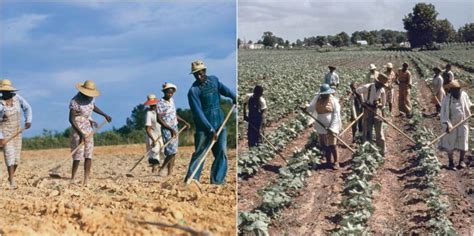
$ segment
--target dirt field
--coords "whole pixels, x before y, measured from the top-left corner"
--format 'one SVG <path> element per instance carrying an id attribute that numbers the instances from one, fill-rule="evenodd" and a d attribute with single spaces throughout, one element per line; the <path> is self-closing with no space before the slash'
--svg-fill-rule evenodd
<path id="1" fill-rule="evenodd" d="M 62 162 L 61 172 L 64 177 L 70 177 L 71 161 L 63 162 L 68 156 L 69 149 L 30 151 L 22 152 L 22 161 L 16 174 L 16 180 L 19 188 L 12 191 L 8 187 L 6 174 L 2 160 L 0 194 L 0 235 L 169 235 L 187 235 L 184 231 L 152 225 L 133 223 L 129 219 L 184 225 L 201 232 L 206 231 L 216 235 L 234 235 L 236 231 L 236 181 L 235 150 L 229 151 L 229 168 L 226 185 L 216 186 L 209 184 L 209 172 L 213 157 L 209 157 L 202 174 L 201 193 L 196 185 L 192 184 L 186 189 L 182 183 L 193 149 L 192 147 L 181 147 L 173 175 L 165 179 L 152 174 L 146 159 L 133 171 L 133 179 L 125 175 L 130 168 L 144 153 L 144 145 L 129 145 L 123 146 L 96 147 L 90 184 L 87 188 L 79 184 L 71 184 L 67 178 L 53 179 L 48 176 L 48 170 Z M 83 162 L 77 174 L 77 182 L 82 181 L 83 173 Z"/>
<path id="2" fill-rule="evenodd" d="M 388 235 L 412 233 L 416 235 L 426 235 L 430 230 L 426 203 L 419 197 L 423 190 L 416 183 L 420 181 L 414 170 L 417 164 L 413 162 L 415 154 L 411 149 L 414 145 L 392 128 L 387 127 L 385 131 L 386 145 L 386 152 L 385 163 L 379 169 L 372 183 L 381 186 L 372 195 L 374 211 L 368 223 L 372 235 Z M 306 186 L 299 191 L 300 195 L 294 198 L 291 204 L 273 217 L 269 227 L 269 234 L 274 235 L 329 235 L 334 232 L 342 218 L 342 208 L 341 203 L 344 182 L 350 170 L 351 154 L 348 149 L 340 147 L 339 154 L 342 168 L 337 171 L 320 167 L 314 169 L 306 182 Z M 439 179 L 439 186 L 445 194 L 443 198 L 449 205 L 447 216 L 459 235 L 471 235 L 474 231 L 474 198 L 472 192 L 474 185 L 473 176 L 474 176 L 472 152 L 469 152 L 466 160 L 469 167 L 459 171 L 450 171 L 446 169 L 447 161 L 446 154 L 439 152 L 439 159 L 443 166 Z M 256 175 L 239 182 L 239 211 L 250 211 L 258 207 L 262 201 L 257 192 L 276 180 L 279 168 L 286 164 L 276 156 L 271 161 L 262 167 Z M 367 53 L 357 60 L 352 60 L 348 57 L 337 60 L 328 59 L 327 64 L 335 65 L 340 68 L 347 67 L 360 68 L 372 63 L 382 64 L 390 61 L 398 66 L 404 61 L 408 61 L 412 65 L 416 64 L 403 54 L 392 55 L 380 53 L 373 55 Z M 434 112 L 434 107 L 431 101 L 431 92 L 425 82 L 419 79 L 415 79 L 420 96 L 412 99 L 418 99 L 423 109 L 423 113 L 428 115 Z M 290 157 L 294 149 L 303 148 L 307 142 L 312 128 L 308 128 L 286 146 L 282 153 L 284 157 Z M 413 133 L 408 128 L 409 120 L 405 118 L 395 117 L 398 113 L 398 100 L 394 103 L 394 116 L 389 119 L 412 137 Z M 441 134 L 439 118 L 426 116 L 422 126 L 434 129 L 435 134 Z M 274 127 L 282 124 L 295 115 L 290 113 L 269 127 Z M 247 149 L 244 135 L 239 142 L 239 151 Z M 341 137 L 349 143 L 352 136 L 349 131 Z M 421 78 L 414 68 L 409 68 L 416 77 Z M 358 147 L 352 143 L 353 149 Z M 458 153 L 455 158 L 457 164 Z"/>

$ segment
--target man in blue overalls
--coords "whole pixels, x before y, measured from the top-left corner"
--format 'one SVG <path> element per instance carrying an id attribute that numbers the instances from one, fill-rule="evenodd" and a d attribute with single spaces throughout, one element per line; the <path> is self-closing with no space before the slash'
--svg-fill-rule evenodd
<path id="1" fill-rule="evenodd" d="M 224 184 L 227 171 L 227 166 L 226 143 L 227 133 L 225 127 L 217 138 L 217 131 L 224 120 L 224 114 L 220 106 L 221 95 L 231 98 L 234 104 L 236 103 L 236 97 L 235 93 L 221 83 L 216 76 L 206 76 L 206 67 L 202 61 L 199 60 L 192 63 L 192 73 L 196 80 L 192 85 L 188 93 L 188 99 L 196 127 L 195 140 L 195 151 L 192 156 L 189 166 L 185 181 L 190 177 L 200 161 L 213 139 L 217 140 L 212 148 L 212 152 L 215 158 L 211 168 L 211 184 Z M 199 181 L 204 162 L 199 168 L 193 179 Z"/>

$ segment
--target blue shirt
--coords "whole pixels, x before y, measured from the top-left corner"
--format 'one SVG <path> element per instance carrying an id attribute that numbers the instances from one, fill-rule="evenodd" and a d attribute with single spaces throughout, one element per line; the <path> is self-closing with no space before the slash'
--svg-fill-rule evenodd
<path id="1" fill-rule="evenodd" d="M 221 99 L 221 95 L 231 98 L 235 105 L 236 101 L 236 94 L 220 82 L 216 76 L 207 76 L 207 79 L 203 82 L 196 80 L 192 85 L 188 93 L 188 100 L 193 116 L 197 131 L 214 133 L 221 125 L 224 119 L 224 115 L 220 105 Z"/>

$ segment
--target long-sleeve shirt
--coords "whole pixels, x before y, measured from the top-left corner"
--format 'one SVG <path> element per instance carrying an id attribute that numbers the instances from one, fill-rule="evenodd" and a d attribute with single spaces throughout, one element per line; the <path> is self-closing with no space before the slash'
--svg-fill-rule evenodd
<path id="1" fill-rule="evenodd" d="M 374 83 L 370 83 L 372 84 L 366 84 L 361 86 L 356 89 L 356 93 L 360 94 L 362 98 L 362 100 L 370 105 L 374 105 L 375 101 L 380 101 L 383 108 L 385 106 L 386 102 L 386 97 L 384 88 L 379 88 L 381 89 L 377 90 Z M 370 90 L 370 95 L 369 93 Z"/>
<path id="2" fill-rule="evenodd" d="M 20 102 L 20 106 L 24 114 L 25 119 L 25 123 L 31 123 L 33 118 L 32 114 L 32 110 L 31 106 L 23 97 L 18 94 L 16 94 L 15 97 L 17 97 L 18 101 Z M 0 122 L 2 122 L 4 118 L 5 112 L 5 102 L 3 101 L 1 102 L 0 103 Z M 3 139 L 3 133 L 1 129 L 0 130 L 0 139 Z"/>
<path id="3" fill-rule="evenodd" d="M 325 75 L 324 80 L 325 83 L 330 85 L 331 86 L 335 86 L 339 85 L 339 77 L 337 73 L 335 72 L 330 72 Z"/>
<path id="4" fill-rule="evenodd" d="M 216 76 L 207 76 L 206 80 L 203 82 L 196 80 L 192 85 L 188 93 L 188 100 L 196 126 L 196 132 L 204 132 L 215 133 L 222 123 L 224 119 L 224 115 L 220 105 L 221 95 L 232 99 L 235 105 L 236 101 L 236 96 L 234 92 L 220 82 Z"/>

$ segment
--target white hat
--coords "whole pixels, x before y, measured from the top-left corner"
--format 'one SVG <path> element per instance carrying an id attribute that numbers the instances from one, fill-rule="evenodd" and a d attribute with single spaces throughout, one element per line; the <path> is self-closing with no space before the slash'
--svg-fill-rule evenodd
<path id="1" fill-rule="evenodd" d="M 393 64 L 389 62 L 390 63 L 388 63 L 384 66 L 387 68 L 393 68 Z"/>
<path id="2" fill-rule="evenodd" d="M 377 67 L 373 64 L 370 64 L 369 66 L 369 70 L 375 70 L 376 68 Z"/>
<path id="3" fill-rule="evenodd" d="M 163 84 L 163 88 L 162 91 L 164 91 L 170 88 L 173 88 L 175 91 L 175 93 L 177 89 L 176 85 L 175 85 L 171 83 L 165 82 L 167 83 Z"/>

